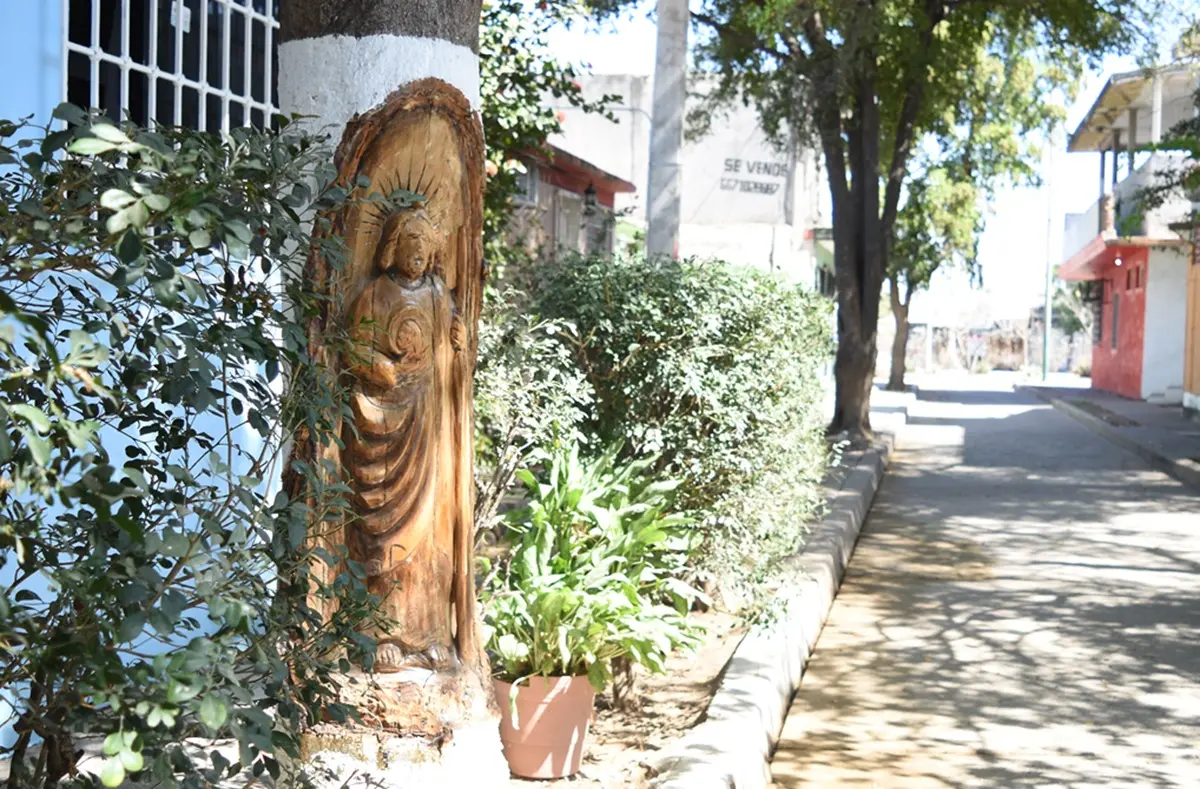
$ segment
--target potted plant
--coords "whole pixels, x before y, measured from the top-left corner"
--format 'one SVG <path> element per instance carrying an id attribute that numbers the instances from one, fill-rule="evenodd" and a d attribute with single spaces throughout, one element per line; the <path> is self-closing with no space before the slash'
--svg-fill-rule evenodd
<path id="1" fill-rule="evenodd" d="M 484 617 L 488 648 L 496 671 L 497 696 L 503 710 L 500 735 L 513 774 L 535 778 L 563 777 L 579 771 L 596 691 L 603 690 L 611 677 L 611 661 L 620 657 L 655 671 L 663 671 L 667 655 L 677 648 L 694 646 L 699 640 L 685 614 L 698 593 L 679 578 L 699 539 L 688 518 L 666 513 L 674 486 L 648 478 L 649 460 L 616 466 L 617 447 L 589 462 L 580 460 L 577 447 L 552 454 L 544 481 L 526 469 L 518 474 L 528 490 L 528 505 L 507 515 L 506 553 L 484 585 Z"/>

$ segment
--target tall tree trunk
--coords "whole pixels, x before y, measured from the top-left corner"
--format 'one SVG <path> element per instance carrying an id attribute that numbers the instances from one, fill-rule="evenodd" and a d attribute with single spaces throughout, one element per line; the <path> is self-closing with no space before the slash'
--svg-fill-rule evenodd
<path id="1" fill-rule="evenodd" d="M 873 71 L 868 67 L 856 86 L 856 106 L 848 122 L 844 146 L 849 165 L 848 188 L 833 187 L 833 218 L 835 242 L 835 268 L 838 292 L 838 346 L 835 362 L 836 401 L 830 433 L 847 433 L 852 439 L 869 439 L 872 435 L 869 414 L 876 362 L 879 307 L 883 277 L 886 266 L 886 246 L 880 213 L 879 166 L 880 129 Z M 828 161 L 830 146 L 826 143 Z"/>
<path id="2" fill-rule="evenodd" d="M 835 47 L 818 12 L 807 13 L 803 20 L 804 35 L 811 49 L 817 130 L 822 144 L 831 190 L 835 247 L 835 279 L 838 292 L 838 348 L 835 363 L 836 400 L 830 433 L 846 433 L 854 439 L 871 438 L 869 413 L 876 359 L 879 306 L 893 230 L 928 75 L 928 59 L 935 30 L 948 8 L 938 0 L 926 0 L 923 17 L 917 20 L 921 46 L 903 79 L 901 111 L 886 136 L 892 147 L 887 173 L 881 171 L 880 145 L 883 140 L 878 98 L 879 88 L 877 59 L 880 43 L 874 26 L 875 4 L 862 3 L 848 4 L 847 14 L 859 17 L 843 26 L 862 36 Z M 880 177 L 887 179 L 881 200 Z M 851 57 L 839 63 L 839 57 L 848 53 Z"/>
<path id="3" fill-rule="evenodd" d="M 906 389 L 905 378 L 909 329 L 909 302 L 901 297 L 897 276 L 891 276 L 889 280 L 889 293 L 891 309 L 895 320 L 895 335 L 893 340 L 890 373 L 887 388 L 892 391 L 902 391 Z"/>

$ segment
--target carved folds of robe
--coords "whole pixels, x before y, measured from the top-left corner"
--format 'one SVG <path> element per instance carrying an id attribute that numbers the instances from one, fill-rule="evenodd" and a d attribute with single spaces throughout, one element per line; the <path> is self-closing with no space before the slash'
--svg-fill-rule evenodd
<path id="1" fill-rule="evenodd" d="M 340 180 L 358 197 L 390 197 L 400 189 L 423 196 L 418 202 L 372 198 L 354 202 L 333 220 L 348 249 L 345 270 L 316 269 L 312 274 L 331 282 L 341 308 L 331 309 L 326 325 L 348 333 L 351 346 L 330 360 L 330 369 L 341 369 L 349 386 L 351 418 L 343 420 L 341 446 L 321 450 L 351 488 L 353 513 L 342 529 L 318 537 L 331 549 L 343 544 L 350 558 L 366 568 L 368 588 L 381 598 L 389 626 L 371 634 L 379 642 L 375 668 L 388 673 L 418 667 L 444 671 L 460 665 L 487 676 L 486 658 L 478 641 L 473 578 L 472 384 L 482 286 L 482 131 L 477 117 L 460 91 L 433 78 L 405 86 L 372 111 L 351 121 L 336 154 Z"/>

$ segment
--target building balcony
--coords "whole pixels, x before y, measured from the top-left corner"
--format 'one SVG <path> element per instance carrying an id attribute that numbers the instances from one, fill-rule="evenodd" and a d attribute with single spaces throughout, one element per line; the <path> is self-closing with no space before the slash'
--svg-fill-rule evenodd
<path id="1" fill-rule="evenodd" d="M 1166 194 L 1157 205 L 1147 204 L 1151 194 L 1162 187 L 1182 163 L 1182 156 L 1167 152 L 1154 152 L 1138 167 L 1118 183 L 1114 189 L 1094 202 L 1086 212 L 1066 215 L 1063 242 L 1063 261 L 1070 260 L 1100 237 L 1111 243 L 1122 239 L 1137 240 L 1133 243 L 1149 244 L 1164 242 L 1169 245 L 1178 243 L 1183 239 L 1170 227 L 1186 220 L 1192 211 L 1190 198 L 1176 193 Z"/>

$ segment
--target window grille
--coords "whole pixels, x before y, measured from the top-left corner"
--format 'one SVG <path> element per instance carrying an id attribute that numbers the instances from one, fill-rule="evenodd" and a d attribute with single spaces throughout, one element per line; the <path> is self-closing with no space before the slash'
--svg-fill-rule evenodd
<path id="1" fill-rule="evenodd" d="M 273 52 L 279 0 L 64 0 L 64 99 L 79 106 L 101 109 L 115 120 L 128 119 L 142 126 L 160 124 L 223 132 L 238 126 L 266 127 L 278 110 Z"/>

